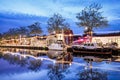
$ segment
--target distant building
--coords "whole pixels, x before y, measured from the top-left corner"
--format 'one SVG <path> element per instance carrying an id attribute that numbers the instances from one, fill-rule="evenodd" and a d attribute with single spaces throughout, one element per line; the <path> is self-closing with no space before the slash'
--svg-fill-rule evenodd
<path id="1" fill-rule="evenodd" d="M 119 45 L 117 46 L 120 47 L 120 32 L 116 32 L 118 33 L 114 33 L 102 34 L 94 34 L 92 38 L 92 42 L 100 43 L 105 44 L 107 44 L 115 42 Z"/>
<path id="2" fill-rule="evenodd" d="M 76 33 L 74 36 L 72 30 L 65 30 L 67 31 L 63 31 L 60 33 L 52 34 L 45 36 L 38 36 L 26 37 L 22 37 L 21 39 L 21 37 L 17 39 L 13 39 L 7 40 L 4 39 L 0 41 L 0 45 L 4 45 L 8 46 L 10 45 L 15 46 L 19 46 L 23 45 L 28 46 L 46 46 L 52 43 L 58 41 L 56 40 L 64 41 L 62 42 L 66 44 L 69 45 L 75 41 L 79 42 L 81 44 L 83 42 L 91 42 L 91 41 L 96 43 L 100 43 L 105 45 L 106 44 L 117 43 L 119 48 L 120 46 L 120 32 L 115 33 L 99 34 L 93 33 L 93 34 L 92 38 L 91 36 L 85 36 L 77 35 Z"/>
<path id="3" fill-rule="evenodd" d="M 52 43 L 57 41 L 58 40 L 64 41 L 62 42 L 68 45 L 70 45 L 73 41 L 73 34 L 72 30 L 64 30 L 66 31 L 62 31 L 61 33 L 52 34 L 48 35 L 46 40 L 47 40 L 48 45 Z"/>
<path id="4" fill-rule="evenodd" d="M 82 43 L 91 42 L 100 43 L 104 45 L 110 44 L 113 43 L 117 43 L 119 48 L 120 46 L 120 32 L 116 32 L 118 33 L 114 33 L 100 34 L 95 34 L 94 32 L 92 37 L 90 36 L 82 35 L 84 36 L 78 35 L 73 35 L 73 39 L 74 43 L 81 44 Z"/>

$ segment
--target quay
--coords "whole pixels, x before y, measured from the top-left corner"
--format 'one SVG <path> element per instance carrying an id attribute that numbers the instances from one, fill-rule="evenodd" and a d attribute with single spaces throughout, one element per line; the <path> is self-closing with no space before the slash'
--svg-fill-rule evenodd
<path id="1" fill-rule="evenodd" d="M 28 49 L 41 50 L 48 50 L 48 47 L 44 47 L 34 46 L 29 46 L 22 45 L 18 46 L 0 46 L 2 48 L 17 48 L 24 49 Z"/>
<path id="2" fill-rule="evenodd" d="M 71 46 L 67 46 L 64 50 L 68 51 L 66 52 L 70 52 L 74 55 L 75 54 L 82 54 L 95 55 L 120 55 L 120 48 L 113 49 L 103 48 L 105 50 L 99 51 L 95 50 L 97 49 L 93 50 L 90 50 L 86 49 L 78 50 L 74 51 L 76 50 L 73 50 Z M 13 48 L 26 49 L 39 50 L 43 50 L 47 51 L 50 49 L 46 46 L 47 47 L 35 46 L 21 45 L 17 46 L 11 46 L 13 45 L 9 46 L 11 45 L 7 46 L 2 46 L 0 45 L 1 48 Z M 108 50 L 109 50 L 109 51 L 108 52 Z"/>

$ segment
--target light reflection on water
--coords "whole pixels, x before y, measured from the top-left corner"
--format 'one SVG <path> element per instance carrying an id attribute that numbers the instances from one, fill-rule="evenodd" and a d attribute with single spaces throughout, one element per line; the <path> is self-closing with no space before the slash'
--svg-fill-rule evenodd
<path id="1" fill-rule="evenodd" d="M 120 57 L 118 56 L 105 57 L 103 58 L 96 56 L 97 57 L 93 56 L 89 55 L 90 56 L 82 55 L 73 55 L 72 53 L 64 51 L 44 51 L 36 50 L 20 49 L 16 49 L 10 48 L 12 49 L 5 48 L 1 48 L 0 51 L 0 79 L 3 80 L 119 80 L 120 78 Z"/>

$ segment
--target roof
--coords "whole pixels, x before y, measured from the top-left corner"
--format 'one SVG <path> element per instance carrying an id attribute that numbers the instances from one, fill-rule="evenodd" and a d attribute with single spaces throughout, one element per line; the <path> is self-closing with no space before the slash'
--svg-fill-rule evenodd
<path id="1" fill-rule="evenodd" d="M 111 33 L 101 34 L 93 33 L 93 36 L 99 37 L 103 37 L 112 36 L 120 36 L 120 32 L 115 32 L 117 33 Z"/>

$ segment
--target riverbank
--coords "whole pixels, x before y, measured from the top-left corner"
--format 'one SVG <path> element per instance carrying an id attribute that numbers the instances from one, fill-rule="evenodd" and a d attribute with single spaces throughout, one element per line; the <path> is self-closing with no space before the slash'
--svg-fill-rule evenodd
<path id="1" fill-rule="evenodd" d="M 46 51 L 50 49 L 48 47 L 36 46 L 20 45 L 19 46 L 5 45 L 0 45 L 1 48 L 14 48 L 27 49 L 40 50 L 46 50 Z M 73 51 L 72 47 L 69 46 L 68 48 L 67 46 L 65 50 L 68 52 L 73 52 L 73 54 L 98 54 L 97 52 L 95 52 L 97 50 L 93 50 L 95 51 L 93 52 L 91 52 L 87 50 L 74 52 L 74 49 Z M 107 53 L 108 54 L 109 54 L 112 55 L 110 54 L 116 55 L 120 54 L 120 48 L 115 48 L 117 49 L 111 49 L 111 52 Z M 99 54 L 104 54 L 105 54 L 104 52 L 100 53 L 100 51 Z"/>
<path id="2" fill-rule="evenodd" d="M 42 50 L 48 50 L 48 47 L 44 47 L 36 46 L 26 46 L 28 45 L 21 46 L 23 45 L 15 46 L 9 46 L 11 45 L 7 46 L 2 45 L 1 47 L 0 45 L 0 47 L 7 48 L 18 48 L 25 49 L 29 49 Z"/>

